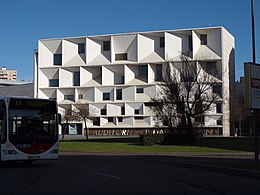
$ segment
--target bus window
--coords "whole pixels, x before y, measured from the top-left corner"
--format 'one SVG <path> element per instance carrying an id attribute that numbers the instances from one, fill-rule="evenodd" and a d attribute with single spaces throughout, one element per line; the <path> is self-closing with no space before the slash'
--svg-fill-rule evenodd
<path id="1" fill-rule="evenodd" d="M 0 142 L 3 143 L 6 141 L 6 137 L 5 126 L 5 122 L 6 108 L 5 104 L 3 100 L 0 100 Z"/>

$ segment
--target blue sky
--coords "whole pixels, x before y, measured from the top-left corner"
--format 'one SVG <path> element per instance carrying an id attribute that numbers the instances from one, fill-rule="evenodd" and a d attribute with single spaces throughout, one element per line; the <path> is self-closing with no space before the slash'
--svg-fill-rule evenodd
<path id="1" fill-rule="evenodd" d="M 14 0 L 10 1 L 1 1 L 0 10 L 0 67 L 4 66 L 10 69 L 17 69 L 18 73 L 18 80 L 22 80 L 33 81 L 33 52 L 37 47 L 37 43 L 38 39 L 59 37 L 96 35 L 100 34 L 130 32 L 148 31 L 155 30 L 181 29 L 185 28 L 215 26 L 223 26 L 235 37 L 236 43 L 236 80 L 243 74 L 243 63 L 246 61 L 252 61 L 251 30 L 251 0 L 188 0 L 101 0 L 46 0 L 42 1 L 32 0 Z M 256 53 L 256 62 L 260 63 L 260 0 L 255 0 Z"/>

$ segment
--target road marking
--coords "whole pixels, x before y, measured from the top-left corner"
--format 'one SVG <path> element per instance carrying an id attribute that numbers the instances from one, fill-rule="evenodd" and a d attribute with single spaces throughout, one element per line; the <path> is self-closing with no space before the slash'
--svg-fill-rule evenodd
<path id="1" fill-rule="evenodd" d="M 122 180 L 122 178 L 120 177 L 115 176 L 102 173 L 98 172 L 94 172 L 92 173 L 98 175 L 112 178 L 120 180 Z"/>

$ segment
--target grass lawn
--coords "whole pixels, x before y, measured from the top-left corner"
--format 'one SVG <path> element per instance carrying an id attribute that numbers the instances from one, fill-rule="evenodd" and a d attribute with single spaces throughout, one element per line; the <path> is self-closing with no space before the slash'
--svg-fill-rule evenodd
<path id="1" fill-rule="evenodd" d="M 198 139 L 191 145 L 167 145 L 145 146 L 141 146 L 139 138 L 120 138 L 116 139 L 115 138 L 111 139 L 95 139 L 87 141 L 83 139 L 81 140 L 65 140 L 60 142 L 60 152 L 100 152 L 107 153 L 105 152 L 122 153 L 155 153 L 159 152 L 163 153 L 180 152 L 199 152 L 203 153 L 212 152 L 254 152 L 254 144 L 253 139 L 245 138 L 202 138 Z"/>

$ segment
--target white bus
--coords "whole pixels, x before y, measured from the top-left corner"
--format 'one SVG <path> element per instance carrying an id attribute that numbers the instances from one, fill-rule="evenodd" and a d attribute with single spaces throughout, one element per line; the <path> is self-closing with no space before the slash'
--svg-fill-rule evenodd
<path id="1" fill-rule="evenodd" d="M 21 160 L 28 163 L 40 159 L 57 159 L 59 147 L 58 138 L 58 122 L 59 120 L 56 101 L 52 100 L 28 98 L 14 97 L 0 97 L 0 147 L 1 161 L 10 161 Z"/>

